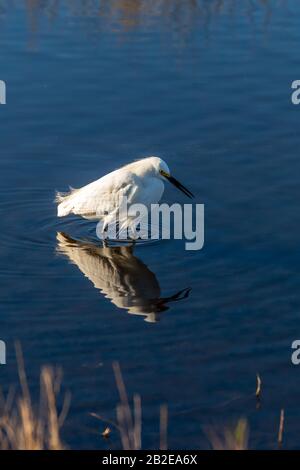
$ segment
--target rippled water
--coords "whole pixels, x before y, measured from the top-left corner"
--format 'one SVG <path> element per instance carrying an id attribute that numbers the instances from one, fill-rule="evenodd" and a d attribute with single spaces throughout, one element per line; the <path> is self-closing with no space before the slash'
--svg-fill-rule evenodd
<path id="1" fill-rule="evenodd" d="M 120 362 L 129 393 L 140 392 L 143 403 L 143 446 L 149 448 L 158 446 L 159 405 L 166 402 L 169 407 L 169 447 L 174 448 L 208 448 L 205 427 L 229 425 L 242 415 L 249 419 L 251 448 L 275 448 L 280 408 L 286 409 L 285 448 L 300 448 L 298 398 L 300 370 L 290 363 L 291 342 L 299 337 L 300 305 L 299 294 L 299 133 L 297 128 L 300 110 L 291 104 L 291 82 L 299 78 L 299 3 L 295 1 L 174 1 L 163 0 L 65 1 L 0 2 L 0 79 L 7 83 L 7 106 L 0 106 L 1 157 L 0 162 L 0 275 L 1 337 L 7 344 L 7 366 L 1 366 L 1 383 L 4 389 L 16 381 L 14 340 L 21 340 L 31 388 L 37 394 L 39 369 L 44 363 L 58 364 L 64 369 L 64 386 L 72 392 L 72 407 L 62 436 L 72 448 L 120 446 L 116 434 L 106 443 L 99 434 L 104 426 L 88 414 L 94 412 L 113 419 L 118 398 L 111 366 L 113 359 Z M 180 240 L 106 251 L 81 240 L 95 238 L 94 224 L 74 217 L 58 220 L 53 202 L 55 191 L 80 186 L 137 157 L 154 154 L 165 157 L 171 169 L 196 196 L 197 202 L 205 204 L 205 247 L 200 252 L 187 252 Z M 253 396 L 257 371 L 263 379 L 263 398 L 258 410 Z M 186 202 L 185 197 L 168 185 L 165 200 Z"/>

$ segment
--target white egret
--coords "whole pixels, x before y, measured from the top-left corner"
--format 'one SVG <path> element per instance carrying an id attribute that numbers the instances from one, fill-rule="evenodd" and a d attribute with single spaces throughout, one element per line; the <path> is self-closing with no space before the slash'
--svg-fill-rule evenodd
<path id="1" fill-rule="evenodd" d="M 72 189 L 67 193 L 57 193 L 56 200 L 58 204 L 57 213 L 58 217 L 62 217 L 71 214 L 79 215 L 85 218 L 102 220 L 104 225 L 107 226 L 119 209 L 120 201 L 122 197 L 126 197 L 128 205 L 137 204 L 143 204 L 147 207 L 160 201 L 164 191 L 164 181 L 167 180 L 189 197 L 193 197 L 193 194 L 171 175 L 167 164 L 160 158 L 154 156 L 139 160 L 124 166 L 79 189 Z"/>

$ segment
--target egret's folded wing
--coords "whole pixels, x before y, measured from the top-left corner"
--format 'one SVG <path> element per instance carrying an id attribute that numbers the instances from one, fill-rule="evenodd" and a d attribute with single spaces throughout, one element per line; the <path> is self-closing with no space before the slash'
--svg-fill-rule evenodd
<path id="1" fill-rule="evenodd" d="M 119 206 L 122 195 L 130 199 L 136 190 L 136 176 L 130 172 L 122 172 L 122 176 L 116 171 L 101 178 L 75 191 L 71 192 L 69 196 L 64 197 L 58 208 L 58 215 L 66 215 L 72 213 L 86 217 L 102 217 L 108 213 L 114 212 Z"/>

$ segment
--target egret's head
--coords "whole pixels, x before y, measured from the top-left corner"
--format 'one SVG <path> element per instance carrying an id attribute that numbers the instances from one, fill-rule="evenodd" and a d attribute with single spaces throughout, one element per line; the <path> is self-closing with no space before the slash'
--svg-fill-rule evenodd
<path id="1" fill-rule="evenodd" d="M 161 172 L 166 172 L 164 173 L 169 174 L 170 172 L 169 168 L 165 161 L 160 158 L 155 156 L 150 156 L 152 157 L 147 157 L 141 160 L 140 161 L 141 165 L 144 167 L 145 171 L 150 172 L 154 175 L 159 177 L 163 177 Z"/>
<path id="2" fill-rule="evenodd" d="M 152 157 L 153 161 L 153 164 L 157 173 L 162 179 L 166 179 L 190 198 L 194 197 L 194 195 L 175 178 L 171 176 L 169 168 L 167 164 L 161 159 L 157 157 Z"/>

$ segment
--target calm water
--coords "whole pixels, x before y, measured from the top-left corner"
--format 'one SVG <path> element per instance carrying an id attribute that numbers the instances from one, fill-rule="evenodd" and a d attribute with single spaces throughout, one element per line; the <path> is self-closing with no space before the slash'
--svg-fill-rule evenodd
<path id="1" fill-rule="evenodd" d="M 1 338 L 7 342 L 7 365 L 1 367 L 1 384 L 4 389 L 17 381 L 14 347 L 14 340 L 21 340 L 32 393 L 37 394 L 39 369 L 45 363 L 57 364 L 64 369 L 64 387 L 72 392 L 72 405 L 62 437 L 73 448 L 102 448 L 120 446 L 116 435 L 106 444 L 99 435 L 104 426 L 89 415 L 91 411 L 113 419 L 118 398 L 111 366 L 114 359 L 120 362 L 129 393 L 140 392 L 143 403 L 143 447 L 154 448 L 158 445 L 159 406 L 166 402 L 169 407 L 169 448 L 208 448 L 204 430 L 207 425 L 226 426 L 245 415 L 250 424 L 250 448 L 275 448 L 280 408 L 286 408 L 285 448 L 300 448 L 300 412 L 299 403 L 300 369 L 290 363 L 291 341 L 300 337 L 299 252 L 300 217 L 299 212 L 299 131 L 300 108 L 291 104 L 291 81 L 300 78 L 299 46 L 299 1 L 184 1 L 178 0 L 50 1 L 0 1 L 0 78 L 7 82 L 7 105 L 0 107 L 1 156 L 0 165 L 0 274 Z M 57 241 L 57 231 L 78 237 L 95 234 L 93 225 L 75 218 L 57 220 L 54 202 L 54 190 L 80 186 L 137 157 L 158 154 L 166 159 L 174 173 L 195 193 L 197 202 L 205 204 L 205 248 L 198 252 L 187 252 L 179 240 L 137 247 L 134 253 L 112 253 L 110 263 L 103 252 L 76 246 L 64 248 L 65 240 Z M 114 269 L 126 294 L 133 285 L 137 298 L 129 294 L 128 303 L 144 301 L 153 322 L 125 309 L 122 295 L 112 304 L 105 283 Z M 257 371 L 263 378 L 263 400 L 258 410 L 253 396 Z M 191 287 L 188 298 L 162 304 L 156 302 Z M 168 186 L 164 200 L 187 202 L 183 195 Z"/>

